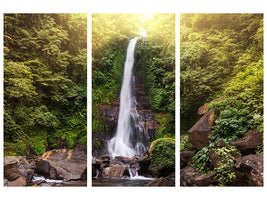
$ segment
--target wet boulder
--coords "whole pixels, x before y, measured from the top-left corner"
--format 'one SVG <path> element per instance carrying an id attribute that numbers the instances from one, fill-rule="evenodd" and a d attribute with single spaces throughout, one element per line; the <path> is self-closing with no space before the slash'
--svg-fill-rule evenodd
<path id="1" fill-rule="evenodd" d="M 17 158 L 12 156 L 8 156 L 10 157 L 4 157 L 4 177 L 8 180 L 14 180 L 20 177 L 19 171 L 18 168 L 19 162 Z"/>
<path id="2" fill-rule="evenodd" d="M 151 162 L 149 157 L 144 155 L 137 155 L 133 157 L 136 163 L 131 165 L 135 165 L 135 167 L 138 171 L 138 174 L 141 175 L 147 175 L 151 174 L 151 170 L 149 170 L 149 167 Z"/>
<path id="3" fill-rule="evenodd" d="M 36 173 L 41 174 L 48 178 L 55 179 L 62 179 L 66 181 L 73 180 L 81 180 L 86 179 L 85 175 L 87 171 L 87 155 L 82 151 L 75 151 L 67 149 L 60 149 L 56 150 L 53 150 L 49 151 L 42 155 L 42 157 L 37 161 L 36 168 Z"/>
<path id="4" fill-rule="evenodd" d="M 107 161 L 107 162 L 110 161 L 110 156 L 108 155 L 102 155 L 100 158 L 100 160 Z"/>
<path id="5" fill-rule="evenodd" d="M 198 172 L 196 168 L 191 166 L 186 166 L 186 167 L 180 170 L 180 186 L 197 186 L 196 182 L 196 178 L 200 177 L 202 174 L 199 172 Z"/>
<path id="6" fill-rule="evenodd" d="M 189 133 L 189 140 L 193 148 L 196 148 L 197 150 L 201 150 L 203 147 L 208 146 L 210 141 L 209 136 L 211 133 L 211 128 L 213 124 L 214 116 L 215 115 L 214 111 L 212 111 L 204 114 L 196 124 L 188 131 Z"/>
<path id="7" fill-rule="evenodd" d="M 11 156 L 7 156 L 9 157 L 4 157 L 4 178 L 8 180 L 9 181 L 13 181 L 21 177 L 25 178 L 25 179 L 28 183 L 31 179 L 34 173 L 34 171 L 31 166 L 26 159 L 26 157 L 22 156 L 16 156 L 18 157 Z"/>
<path id="8" fill-rule="evenodd" d="M 258 148 L 258 147 L 263 145 L 263 133 L 262 133 L 255 131 L 248 131 L 242 138 L 235 141 L 230 142 L 230 145 L 235 146 L 243 155 L 254 154 Z"/>
<path id="9" fill-rule="evenodd" d="M 40 159 L 42 160 L 38 160 L 36 163 L 36 167 L 35 172 L 38 174 L 43 176 L 47 178 L 50 178 L 50 163 L 48 161 L 44 160 Z"/>
<path id="10" fill-rule="evenodd" d="M 123 156 L 115 156 L 115 159 L 114 160 L 118 162 L 118 163 L 132 165 L 130 164 L 136 163 L 136 162 L 134 158 L 131 158 Z"/>
<path id="11" fill-rule="evenodd" d="M 185 167 L 188 163 L 189 161 L 190 163 L 193 159 L 194 154 L 195 156 L 195 152 L 193 151 L 182 151 L 184 152 L 180 152 L 180 167 L 181 169 Z"/>
<path id="12" fill-rule="evenodd" d="M 203 175 L 202 175 L 196 178 L 195 181 L 196 185 L 199 186 L 206 186 L 213 185 L 215 183 L 214 178 L 216 174 L 217 173 L 211 173 Z"/>
<path id="13" fill-rule="evenodd" d="M 214 122 L 215 111 L 208 111 L 207 108 L 211 103 L 216 102 L 222 101 L 224 98 L 224 96 L 205 104 L 199 108 L 198 113 L 199 115 L 203 115 L 189 131 L 189 140 L 193 148 L 197 148 L 195 149 L 200 150 L 204 147 L 209 145 L 209 136 L 211 133 L 211 128 Z"/>
<path id="14" fill-rule="evenodd" d="M 129 176 L 129 174 L 128 167 L 125 165 L 121 165 L 115 164 L 117 165 L 112 165 L 109 167 L 103 169 L 102 172 L 102 177 L 106 177 L 121 178 L 124 176 Z"/>
<path id="15" fill-rule="evenodd" d="M 242 175 L 242 178 L 241 176 L 237 176 L 237 180 L 239 180 L 238 183 L 239 181 L 241 185 L 256 186 L 263 186 L 263 154 L 251 154 L 246 156 L 245 156 L 236 159 L 235 167 L 237 172 L 236 174 L 238 175 Z M 241 181 L 242 179 L 242 183 Z"/>
<path id="16" fill-rule="evenodd" d="M 146 185 L 147 186 L 168 186 L 168 180 L 166 178 L 160 177 L 160 178 L 153 180 Z"/>
<path id="17" fill-rule="evenodd" d="M 18 187 L 22 186 L 26 186 L 27 184 L 26 178 L 24 177 L 20 177 L 15 180 L 11 181 L 7 183 L 7 186 L 14 186 L 12 187 L 18 186 Z"/>

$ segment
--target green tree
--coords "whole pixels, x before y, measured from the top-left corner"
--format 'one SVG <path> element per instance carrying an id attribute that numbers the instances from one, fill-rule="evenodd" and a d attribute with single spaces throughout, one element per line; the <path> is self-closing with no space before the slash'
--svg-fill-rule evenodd
<path id="1" fill-rule="evenodd" d="M 198 120 L 197 109 L 203 104 L 213 99 L 222 95 L 226 83 L 230 81 L 238 72 L 245 70 L 246 66 L 261 59 L 263 49 L 262 46 L 262 22 L 263 18 L 262 14 L 182 14 L 181 17 L 180 39 L 181 43 L 180 50 L 180 63 L 181 69 L 180 74 L 181 96 L 181 132 L 184 133 Z"/>
<path id="2" fill-rule="evenodd" d="M 73 136 L 74 140 L 74 144 L 84 143 L 86 140 L 84 132 L 86 128 L 86 102 L 86 82 L 87 34 L 86 15 L 82 14 L 4 14 L 4 129 L 5 147 L 11 146 L 16 148 L 18 154 L 28 154 L 30 150 L 36 154 L 41 154 L 50 148 L 55 147 L 59 140 L 66 141 L 65 136 L 55 134 L 60 130 L 67 129 Z M 81 123 L 74 127 L 74 126 L 65 122 L 66 117 L 71 121 L 81 119 Z M 83 119 L 79 117 L 78 113 L 83 113 Z M 65 148 L 64 143 L 57 148 Z M 30 149 L 24 147 L 27 143 Z M 79 140 L 83 137 L 83 141 Z"/>

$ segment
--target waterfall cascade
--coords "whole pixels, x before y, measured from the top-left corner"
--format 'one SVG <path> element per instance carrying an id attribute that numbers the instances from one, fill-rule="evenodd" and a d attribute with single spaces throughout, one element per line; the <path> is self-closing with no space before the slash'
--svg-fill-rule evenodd
<path id="1" fill-rule="evenodd" d="M 134 52 L 136 43 L 139 38 L 131 39 L 127 49 L 127 53 L 124 68 L 124 73 L 121 91 L 120 96 L 120 108 L 117 128 L 115 136 L 110 140 L 108 142 L 108 150 L 110 153 L 111 157 L 120 156 L 124 156 L 131 157 L 137 154 L 141 154 L 145 153 L 146 149 L 143 143 L 144 138 L 143 131 L 139 125 L 140 116 L 136 110 L 136 106 L 137 102 L 132 90 L 134 83 L 133 69 L 134 63 Z"/>

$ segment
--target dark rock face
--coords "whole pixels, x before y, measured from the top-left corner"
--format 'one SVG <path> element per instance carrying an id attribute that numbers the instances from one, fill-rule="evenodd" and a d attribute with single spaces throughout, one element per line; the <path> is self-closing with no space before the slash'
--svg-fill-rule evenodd
<path id="1" fill-rule="evenodd" d="M 197 177 L 201 176 L 202 174 L 198 172 L 196 168 L 191 166 L 186 166 L 186 167 L 180 170 L 180 186 L 197 186 L 196 181 L 195 181 Z"/>
<path id="2" fill-rule="evenodd" d="M 180 167 L 181 169 L 185 167 L 188 163 L 189 161 L 190 163 L 193 159 L 194 154 L 195 156 L 195 152 L 193 151 L 182 151 L 184 152 L 180 152 Z"/>
<path id="3" fill-rule="evenodd" d="M 193 148 L 197 148 L 195 149 L 200 150 L 204 147 L 209 145 L 209 136 L 211 133 L 211 128 L 213 124 L 214 114 L 216 114 L 212 111 L 213 112 L 207 112 L 188 132 L 189 132 L 189 140 Z"/>
<path id="4" fill-rule="evenodd" d="M 93 157 L 92 160 L 92 177 L 95 177 L 99 175 L 99 173 L 104 166 L 100 164 L 102 164 L 102 161 Z M 108 165 L 106 167 L 110 165 L 108 163 Z"/>
<path id="5" fill-rule="evenodd" d="M 199 115 L 203 115 L 195 125 L 188 131 L 189 133 L 189 140 L 193 148 L 197 148 L 195 149 L 200 150 L 204 147 L 209 145 L 209 136 L 211 133 L 211 128 L 214 122 L 214 120 L 215 112 L 213 111 L 208 112 L 207 109 L 208 105 L 212 103 L 212 102 L 221 101 L 225 98 L 224 97 L 220 97 L 220 98 L 214 100 L 210 102 L 205 104 L 199 108 L 198 113 Z"/>
<path id="6" fill-rule="evenodd" d="M 140 155 L 135 156 L 133 157 L 135 160 L 137 164 L 138 165 L 134 167 L 137 169 L 138 169 L 138 174 L 141 175 L 149 175 L 151 174 L 151 170 L 150 172 L 149 167 L 151 162 L 150 159 L 146 156 Z"/>
<path id="7" fill-rule="evenodd" d="M 236 146 L 237 149 L 240 150 L 243 155 L 253 154 L 257 150 L 258 146 L 262 146 L 263 144 L 263 133 L 262 133 L 255 131 L 248 131 L 242 138 L 235 141 L 230 142 L 230 145 L 235 146 Z"/>
<path id="8" fill-rule="evenodd" d="M 215 182 L 213 178 L 215 177 L 216 173 L 212 173 L 208 174 L 202 175 L 196 178 L 195 181 L 196 185 L 201 186 L 208 186 L 212 184 L 214 184 L 214 182 Z"/>
<path id="9" fill-rule="evenodd" d="M 263 186 L 263 154 L 250 154 L 252 155 L 248 155 L 241 158 L 236 159 L 236 162 L 235 167 L 237 172 L 237 182 L 241 183 L 241 185 L 256 186 Z M 242 174 L 244 176 L 239 176 Z"/>
<path id="10" fill-rule="evenodd" d="M 38 160 L 36 164 L 36 168 L 35 171 L 36 173 L 41 175 L 47 178 L 51 177 L 50 176 L 50 165 L 48 161 L 44 160 Z"/>
<path id="11" fill-rule="evenodd" d="M 8 182 L 4 185 L 13 186 L 21 186 L 26 185 L 26 182 L 31 180 L 32 176 L 33 176 L 34 172 L 31 166 L 26 159 L 26 157 L 22 156 L 12 157 L 14 156 L 7 156 L 9 157 L 4 157 L 4 177 L 7 181 Z M 24 185 L 24 181 L 25 179 L 25 183 Z"/>
<path id="12" fill-rule="evenodd" d="M 136 107 L 137 111 L 141 118 L 139 123 L 141 127 L 144 132 L 146 139 L 149 141 L 155 140 L 155 132 L 158 127 L 154 114 L 154 113 L 151 109 L 148 96 L 145 90 L 145 88 L 141 81 L 141 80 L 142 79 L 137 76 L 135 76 L 135 87 L 133 91 L 135 92 L 136 99 L 137 103 Z"/>
<path id="13" fill-rule="evenodd" d="M 101 131 L 93 134 L 92 141 L 93 139 L 92 146 L 92 150 L 93 156 L 97 158 L 101 155 L 108 154 L 107 149 L 107 142 L 114 136 L 116 128 L 118 122 L 118 118 L 120 105 L 120 94 L 118 91 L 117 98 L 109 105 L 102 105 L 98 106 L 99 115 L 94 118 L 100 119 L 105 126 L 107 127 L 105 131 Z M 158 126 L 153 112 L 152 112 L 148 97 L 146 93 L 143 85 L 140 78 L 136 76 L 134 79 L 134 87 L 133 91 L 136 98 L 137 105 L 136 106 L 137 111 L 140 116 L 139 122 L 141 129 L 142 127 L 144 137 L 147 141 L 151 141 L 155 139 L 155 130 L 158 129 Z"/>
<path id="14" fill-rule="evenodd" d="M 62 149 L 58 150 L 52 150 L 47 152 L 41 157 L 39 161 L 37 161 L 36 169 L 36 173 L 43 175 L 48 178 L 55 179 L 62 179 L 66 181 L 73 180 L 81 180 L 86 179 L 85 175 L 87 170 L 87 155 L 83 152 L 70 150 L 68 149 Z"/>
<path id="15" fill-rule="evenodd" d="M 180 186 L 211 186 L 218 185 L 218 181 L 216 180 L 214 180 L 216 173 L 204 174 L 206 175 L 204 175 L 199 172 L 198 172 L 196 168 L 191 166 L 186 166 L 185 168 L 181 170 L 180 175 L 181 173 L 180 180 Z"/>

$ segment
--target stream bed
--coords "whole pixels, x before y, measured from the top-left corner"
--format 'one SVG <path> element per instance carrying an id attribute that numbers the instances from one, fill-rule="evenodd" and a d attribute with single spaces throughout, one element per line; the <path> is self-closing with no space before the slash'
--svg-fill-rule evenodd
<path id="1" fill-rule="evenodd" d="M 30 186 L 34 186 L 47 187 L 51 186 L 58 187 L 86 187 L 87 185 L 87 181 L 85 180 L 77 180 L 67 181 L 59 180 L 47 179 L 42 176 L 38 175 L 34 175 L 30 184 L 27 185 Z"/>
<path id="2" fill-rule="evenodd" d="M 100 178 L 94 178 L 92 181 L 92 186 L 98 186 L 102 187 L 103 186 L 114 187 L 119 186 L 117 187 L 124 186 L 130 186 L 130 187 L 134 186 L 138 187 L 139 186 L 144 186 L 148 184 L 151 180 L 152 179 L 124 179 Z"/>

